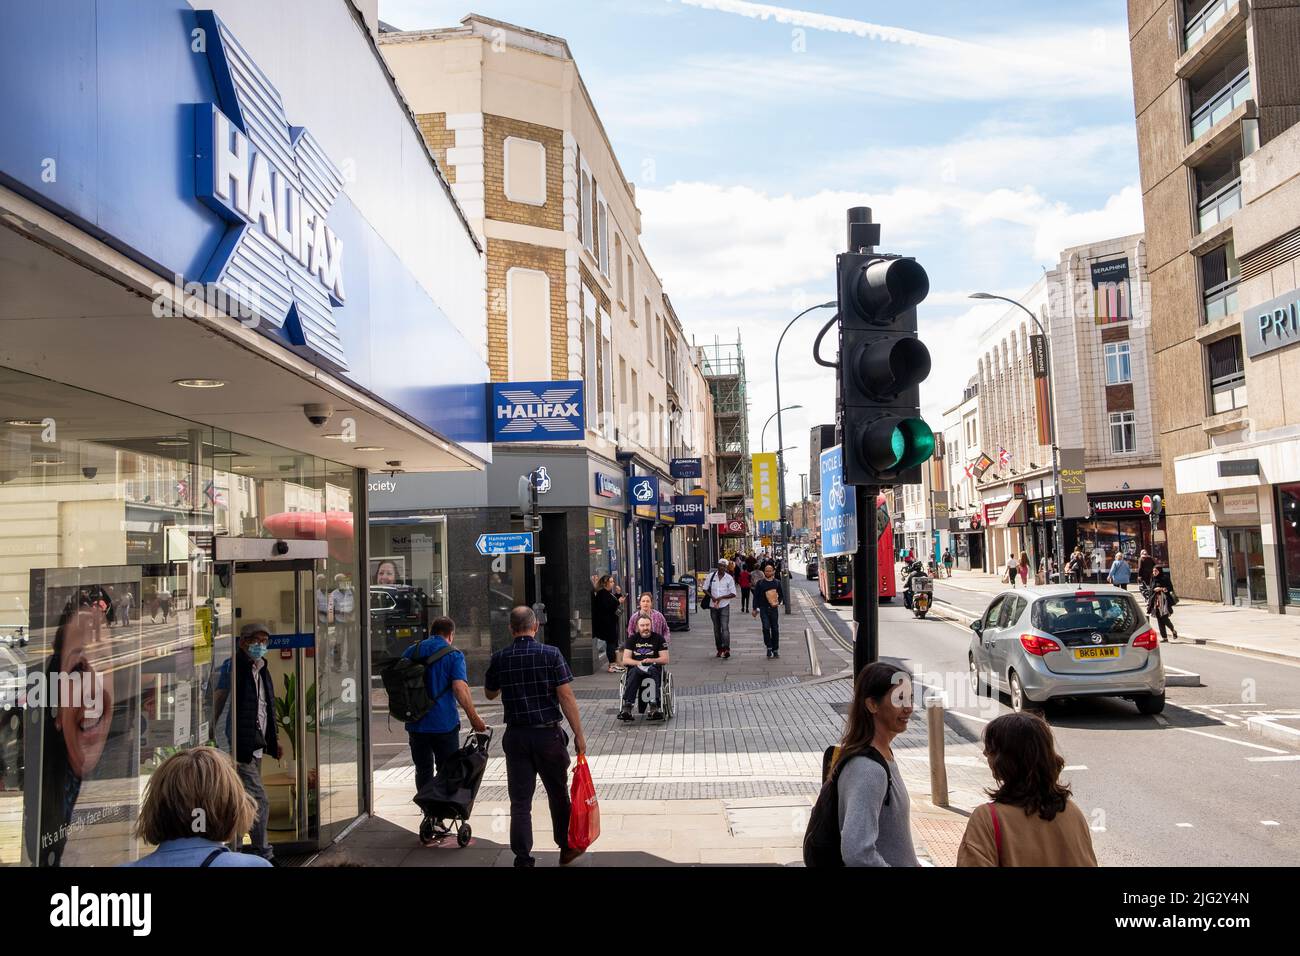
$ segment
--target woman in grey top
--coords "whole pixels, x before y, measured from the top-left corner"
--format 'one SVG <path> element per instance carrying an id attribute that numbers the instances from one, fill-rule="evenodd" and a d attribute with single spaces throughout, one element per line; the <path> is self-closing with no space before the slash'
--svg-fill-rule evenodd
<path id="1" fill-rule="evenodd" d="M 891 748 L 894 738 L 906 730 L 913 708 L 913 688 L 910 674 L 902 668 L 879 661 L 862 670 L 854 684 L 854 701 L 836 762 L 844 762 L 838 778 L 838 810 L 842 856 L 846 866 L 919 866 L 912 842 L 909 798 Z"/>

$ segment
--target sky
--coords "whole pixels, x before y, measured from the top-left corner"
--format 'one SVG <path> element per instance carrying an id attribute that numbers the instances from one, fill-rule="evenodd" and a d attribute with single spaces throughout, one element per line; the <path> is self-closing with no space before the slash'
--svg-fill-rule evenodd
<path id="1" fill-rule="evenodd" d="M 975 369 L 977 338 L 1005 309 L 967 299 L 976 290 L 1018 298 L 1071 246 L 1143 231 L 1125 0 L 1078 0 L 1068 5 L 1030 0 L 918 0 L 908 4 L 819 0 L 783 6 L 734 0 L 475 0 L 380 0 L 380 18 L 404 30 L 454 25 L 469 11 L 565 38 L 626 174 L 636 185 L 644 248 L 687 333 L 698 344 L 741 340 L 749 378 L 751 451 L 761 451 L 763 425 L 775 411 L 774 352 L 783 327 L 803 308 L 835 298 L 835 256 L 845 244 L 845 210 L 869 205 L 882 229 L 881 251 L 915 256 L 929 273 L 931 293 L 919 311 L 920 336 L 930 349 L 934 369 L 922 388 L 923 414 L 936 432 Z M 834 420 L 834 376 L 811 361 L 812 340 L 832 312 L 815 310 L 789 329 L 780 356 L 782 404 L 803 406 L 784 413 L 788 500 L 796 500 L 808 462 L 808 429 Z M 766 450 L 776 451 L 776 424 L 766 434 Z"/>

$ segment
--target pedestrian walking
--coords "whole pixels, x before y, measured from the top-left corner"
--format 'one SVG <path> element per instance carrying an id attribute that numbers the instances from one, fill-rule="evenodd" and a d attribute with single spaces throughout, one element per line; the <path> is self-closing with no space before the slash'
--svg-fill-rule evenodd
<path id="1" fill-rule="evenodd" d="M 763 637 L 768 659 L 779 659 L 779 628 L 781 605 L 787 604 L 787 598 L 781 582 L 776 576 L 774 565 L 770 562 L 763 567 L 763 575 L 754 585 L 754 602 L 753 617 L 761 617 Z"/>
<path id="2" fill-rule="evenodd" d="M 706 580 L 704 589 L 710 598 L 709 610 L 713 627 L 717 658 L 730 658 L 729 612 L 731 600 L 737 596 L 734 578 L 727 572 L 727 561 L 720 560 L 717 567 Z"/>
<path id="3" fill-rule="evenodd" d="M 1051 730 L 1043 718 L 1031 713 L 1011 713 L 995 718 L 984 729 L 984 752 L 997 787 L 988 791 L 991 800 L 972 811 L 958 851 L 957 866 L 1016 867 L 1097 867 L 1088 819 L 1071 799 L 1071 789 L 1058 780 L 1066 762 L 1056 752 Z"/>
<path id="4" fill-rule="evenodd" d="M 633 721 L 632 708 L 645 680 L 650 679 L 653 685 L 652 696 L 646 720 L 655 721 L 665 720 L 665 716 L 660 705 L 663 668 L 670 660 L 669 650 L 663 637 L 653 631 L 651 617 L 644 613 L 637 613 L 633 622 L 636 631 L 626 639 L 622 651 L 623 663 L 627 669 L 622 704 L 617 719 L 625 721 Z"/>
<path id="5" fill-rule="evenodd" d="M 1154 568 L 1151 586 L 1148 591 L 1147 612 L 1155 617 L 1158 625 L 1161 641 L 1167 641 L 1166 631 L 1172 632 L 1174 642 L 1180 638 L 1171 620 L 1174 607 L 1179 600 L 1174 590 L 1173 583 L 1167 568 L 1158 565 Z"/>
<path id="6" fill-rule="evenodd" d="M 1018 576 L 1018 567 L 1015 555 L 1009 552 L 1004 569 L 1004 576 L 1007 583 L 1014 587 Z"/>
<path id="7" fill-rule="evenodd" d="M 652 624 L 652 631 L 663 639 L 665 646 L 671 643 L 670 629 L 664 615 L 653 607 L 654 602 L 653 595 L 649 592 L 645 592 L 640 595 L 637 608 L 630 617 L 626 631 L 625 637 L 630 637 L 636 634 L 636 620 L 638 616 L 643 614 L 651 618 Z"/>
<path id="8" fill-rule="evenodd" d="M 1137 572 L 1138 579 L 1141 585 L 1145 588 L 1150 588 L 1153 576 L 1156 569 L 1156 562 L 1154 557 L 1150 555 L 1146 549 L 1142 549 L 1139 558 Z"/>
<path id="9" fill-rule="evenodd" d="M 130 626 L 130 614 L 133 603 L 133 595 L 130 585 L 125 585 L 120 600 L 120 619 L 122 624 L 126 626 Z"/>
<path id="10" fill-rule="evenodd" d="M 1107 575 L 1108 583 L 1127 591 L 1131 578 L 1131 568 L 1121 551 L 1117 549 Z"/>
<path id="11" fill-rule="evenodd" d="M 620 673 L 624 669 L 618 663 L 617 656 L 621 642 L 620 613 L 625 597 L 614 593 L 614 577 L 608 573 L 600 576 L 597 587 L 592 595 L 592 617 L 594 637 L 604 643 L 607 662 L 607 673 Z"/>
<path id="12" fill-rule="evenodd" d="M 223 663 L 214 695 L 213 724 L 219 717 L 232 693 L 232 670 L 235 719 L 233 736 L 230 713 L 226 719 L 226 736 L 233 740 L 237 772 L 247 793 L 256 805 L 257 811 L 246 827 L 250 837 L 250 851 L 271 861 L 274 855 L 268 839 L 269 799 L 262 783 L 261 763 L 265 754 L 277 760 L 282 757 L 274 711 L 275 692 L 265 658 L 270 632 L 260 623 L 248 622 L 241 628 L 235 653 Z"/>
<path id="13" fill-rule="evenodd" d="M 469 689 L 464 655 L 454 647 L 455 622 L 447 617 L 438 617 L 430 624 L 430 636 L 407 649 L 402 656 L 407 659 L 425 662 L 425 687 L 434 704 L 418 721 L 404 723 L 415 771 L 415 785 L 417 793 L 436 776 L 437 768 L 452 758 L 460 746 L 460 718 L 457 708 L 458 703 L 476 733 L 487 733 L 487 726 L 476 711 Z M 419 839 L 427 847 L 435 840 L 434 820 L 426 815 L 420 826 Z"/>
<path id="14" fill-rule="evenodd" d="M 1084 576 L 1086 564 L 1085 556 L 1077 545 L 1075 549 L 1071 554 L 1067 565 L 1067 569 L 1072 583 L 1081 584 Z"/>
<path id="15" fill-rule="evenodd" d="M 512 644 L 493 653 L 483 684 L 488 701 L 502 698 L 506 729 L 503 739 L 509 797 L 511 806 L 510 843 L 517 867 L 533 867 L 532 801 L 539 775 L 547 795 L 554 840 L 560 851 L 560 865 L 567 865 L 585 851 L 569 847 L 567 839 L 570 811 L 567 783 L 569 737 L 560 724 L 565 719 L 572 730 L 576 755 L 585 756 L 586 743 L 572 686 L 573 676 L 559 648 L 536 641 L 537 619 L 531 607 L 517 606 L 511 611 L 509 621 Z"/>
<path id="16" fill-rule="evenodd" d="M 354 629 L 356 600 L 350 577 L 342 572 L 334 576 L 334 588 L 330 593 L 330 614 L 335 625 L 334 642 L 334 656 L 340 670 L 347 671 L 355 665 L 353 650 L 358 646 L 353 640 L 355 633 Z"/>
<path id="17" fill-rule="evenodd" d="M 756 582 L 753 575 L 747 565 L 741 565 L 738 577 L 738 582 L 740 590 L 742 605 L 742 613 L 747 612 L 749 609 L 751 594 L 751 590 Z"/>
<path id="18" fill-rule="evenodd" d="M 954 557 L 949 549 L 945 549 L 942 556 L 942 562 L 946 578 L 951 578 L 954 562 Z"/>
<path id="19" fill-rule="evenodd" d="M 228 754 L 207 746 L 180 750 L 169 757 L 150 775 L 135 828 L 135 837 L 156 847 L 153 852 L 123 866 L 148 868 L 159 867 L 269 867 L 270 861 L 258 855 L 231 852 L 227 844 L 241 839 L 258 812 L 257 803 L 249 796 Z"/>
<path id="20" fill-rule="evenodd" d="M 910 673 L 895 665 L 877 661 L 862 670 L 855 681 L 852 705 L 832 773 L 838 772 L 838 807 L 841 855 L 846 866 L 919 866 L 913 846 L 910 822 L 910 800 L 892 750 L 892 741 L 907 728 L 913 709 L 913 687 Z"/>
<path id="21" fill-rule="evenodd" d="M 1030 562 L 1026 552 L 1021 550 L 1019 557 L 1017 568 L 1021 584 L 1027 587 L 1030 568 Z"/>

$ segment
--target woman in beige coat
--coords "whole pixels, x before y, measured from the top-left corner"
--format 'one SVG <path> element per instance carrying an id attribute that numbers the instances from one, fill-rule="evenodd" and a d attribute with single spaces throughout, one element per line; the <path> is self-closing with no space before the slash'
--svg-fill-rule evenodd
<path id="1" fill-rule="evenodd" d="M 988 724 L 984 733 L 985 754 L 998 787 L 988 792 L 992 800 L 976 809 L 970 818 L 958 852 L 957 866 L 1081 867 L 1097 865 L 1089 824 L 1081 809 L 1071 800 L 1071 789 L 1058 781 L 1065 762 L 1055 750 L 1052 732 L 1044 719 L 1030 712 L 1000 716 Z"/>

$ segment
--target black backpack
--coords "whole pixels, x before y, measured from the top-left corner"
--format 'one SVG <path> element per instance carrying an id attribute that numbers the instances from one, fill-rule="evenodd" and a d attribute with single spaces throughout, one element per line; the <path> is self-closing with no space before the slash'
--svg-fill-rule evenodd
<path id="1" fill-rule="evenodd" d="M 844 867 L 841 851 L 841 838 L 838 815 L 838 776 L 847 762 L 834 760 L 840 747 L 827 747 L 823 757 L 823 786 L 811 813 L 803 844 L 803 859 L 806 867 Z M 892 777 L 886 760 L 875 748 L 870 746 L 861 754 L 884 767 L 887 779 L 887 786 L 884 804 L 888 805 L 891 799 Z"/>
<path id="2" fill-rule="evenodd" d="M 416 722 L 426 715 L 451 686 L 451 681 L 437 696 L 430 696 L 428 691 L 427 676 L 428 667 L 454 650 L 449 644 L 426 658 L 415 658 L 399 657 L 389 662 L 381 672 L 381 677 L 389 702 L 389 712 L 392 717 L 405 723 Z"/>

